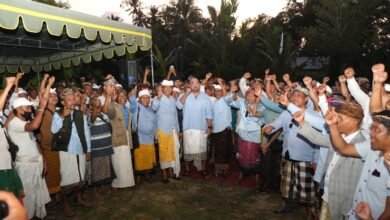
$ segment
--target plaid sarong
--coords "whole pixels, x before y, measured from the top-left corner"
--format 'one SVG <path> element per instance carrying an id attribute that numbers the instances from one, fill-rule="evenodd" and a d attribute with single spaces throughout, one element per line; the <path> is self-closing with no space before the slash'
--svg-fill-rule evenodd
<path id="1" fill-rule="evenodd" d="M 316 198 L 315 195 L 315 185 L 313 179 L 313 171 L 311 167 L 309 162 L 292 161 L 284 160 L 283 159 L 281 173 L 282 177 L 281 188 L 282 198 L 291 198 L 299 202 L 306 204 L 313 204 Z M 291 188 L 292 192 L 289 192 Z"/>

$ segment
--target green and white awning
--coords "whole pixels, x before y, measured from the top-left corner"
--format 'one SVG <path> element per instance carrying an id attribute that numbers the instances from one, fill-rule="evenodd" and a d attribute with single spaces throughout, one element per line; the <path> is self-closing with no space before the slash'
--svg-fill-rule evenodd
<path id="1" fill-rule="evenodd" d="M 49 71 L 56 69 L 66 68 L 72 65 L 76 66 L 82 63 L 90 63 L 92 60 L 99 61 L 103 58 L 109 59 L 118 56 L 135 53 L 139 48 L 144 51 L 152 49 L 152 41 L 151 30 L 144 28 L 93 16 L 69 10 L 55 7 L 27 0 L 0 0 L 0 73 L 6 70 L 13 73 L 19 71 L 27 72 L 34 71 Z"/>

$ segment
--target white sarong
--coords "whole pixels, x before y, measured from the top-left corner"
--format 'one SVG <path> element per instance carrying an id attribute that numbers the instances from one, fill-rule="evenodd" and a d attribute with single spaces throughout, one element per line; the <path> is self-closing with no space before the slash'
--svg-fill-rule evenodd
<path id="1" fill-rule="evenodd" d="M 124 146 L 114 147 L 113 146 L 114 154 L 110 157 L 112 157 L 112 164 L 116 175 L 116 179 L 114 179 L 111 185 L 115 188 L 122 188 L 131 187 L 135 185 L 133 170 L 131 154 L 131 150 L 129 146 L 125 145 Z"/>
<path id="2" fill-rule="evenodd" d="M 173 171 L 177 178 L 178 177 L 179 177 L 181 169 L 180 160 L 179 150 L 180 148 L 180 142 L 177 135 L 176 131 L 173 128 L 174 141 L 175 159 L 174 165 L 173 167 Z"/>
<path id="3" fill-rule="evenodd" d="M 60 161 L 60 165 L 61 181 L 60 185 L 61 187 L 70 185 L 82 182 L 85 178 L 86 166 L 86 159 L 85 154 L 78 155 L 79 160 L 79 164 L 77 161 L 77 155 L 74 155 L 67 152 L 60 151 L 59 153 Z"/>
<path id="4" fill-rule="evenodd" d="M 29 219 L 33 218 L 34 215 L 40 218 L 44 218 L 46 215 L 45 203 L 46 204 L 51 201 L 51 200 L 45 179 L 42 177 L 43 169 L 43 160 L 41 155 L 37 156 L 29 157 L 17 157 L 16 159 L 15 166 L 23 185 L 25 196 L 23 199 L 23 202 L 28 214 Z"/>
<path id="5" fill-rule="evenodd" d="M 207 134 L 205 131 L 197 130 L 190 129 L 183 132 L 184 146 L 184 154 L 198 154 L 207 152 Z"/>

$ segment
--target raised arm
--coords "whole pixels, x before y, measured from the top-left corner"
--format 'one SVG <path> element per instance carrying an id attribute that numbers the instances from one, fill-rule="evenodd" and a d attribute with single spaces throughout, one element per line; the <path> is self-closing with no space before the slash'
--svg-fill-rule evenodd
<path id="1" fill-rule="evenodd" d="M 43 94 L 45 90 L 46 82 L 49 77 L 49 74 L 45 73 L 41 82 L 39 86 L 39 93 L 37 94 Z"/>
<path id="2" fill-rule="evenodd" d="M 341 90 L 341 94 L 345 97 L 347 101 L 350 101 L 351 100 L 351 96 L 348 89 L 347 84 L 347 77 L 346 79 L 345 75 L 340 75 L 339 78 L 340 86 Z"/>
<path id="3" fill-rule="evenodd" d="M 185 102 L 188 96 L 191 92 L 191 88 L 187 87 L 184 94 L 180 97 L 179 98 L 177 102 L 177 106 L 179 109 L 183 109 Z"/>
<path id="4" fill-rule="evenodd" d="M 265 90 L 267 95 L 270 100 L 271 98 L 272 100 L 273 96 L 271 88 L 271 83 L 273 76 L 274 75 L 266 75 L 265 82 Z"/>
<path id="5" fill-rule="evenodd" d="M 22 72 L 18 72 L 16 75 L 16 79 L 14 85 L 15 85 L 14 89 L 14 93 L 17 93 L 19 88 L 19 80 L 23 77 L 24 73 Z"/>
<path id="6" fill-rule="evenodd" d="M 300 125 L 299 129 L 298 134 L 303 136 L 313 144 L 325 147 L 329 147 L 332 145 L 330 139 L 329 135 L 324 135 L 320 132 L 314 129 L 310 124 L 305 122 L 304 115 L 305 117 L 305 112 L 301 111 L 299 111 L 293 115 L 294 120 Z"/>
<path id="7" fill-rule="evenodd" d="M 335 111 L 335 110 L 331 108 L 327 113 L 326 116 L 326 121 L 329 127 L 330 131 L 331 140 L 336 151 L 345 156 L 355 157 L 359 158 L 361 157 L 356 149 L 355 145 L 346 143 L 346 141 L 342 138 L 341 134 L 338 129 L 338 115 Z"/>
<path id="8" fill-rule="evenodd" d="M 309 96 L 313 102 L 314 106 L 317 111 L 319 110 L 319 104 L 318 106 L 319 100 L 319 99 L 316 91 L 313 89 L 312 84 L 312 78 L 307 76 L 303 78 L 303 81 L 307 88 L 308 88 L 309 92 Z M 325 86 L 327 85 L 325 84 L 324 84 Z"/>
<path id="9" fill-rule="evenodd" d="M 245 94 L 249 87 L 246 83 L 247 79 L 249 79 L 251 77 L 251 73 L 247 72 L 246 72 L 240 80 L 239 83 L 239 88 L 243 95 L 245 95 Z"/>
<path id="10" fill-rule="evenodd" d="M 387 72 L 383 71 L 385 70 L 385 66 L 382 64 L 377 64 L 372 67 L 373 77 L 373 88 L 371 97 L 370 102 L 370 113 L 379 112 L 383 110 L 382 99 L 382 95 L 384 91 L 384 84 L 387 80 L 388 76 Z"/>
<path id="11" fill-rule="evenodd" d="M 344 72 L 345 75 L 347 79 L 348 87 L 349 90 L 354 99 L 361 105 L 364 110 L 367 106 L 369 106 L 370 98 L 367 94 L 362 91 L 355 78 L 354 77 L 355 73 L 353 69 L 354 68 L 348 67 Z"/>
<path id="12" fill-rule="evenodd" d="M 49 96 L 50 89 L 52 85 L 53 85 L 55 81 L 55 77 L 53 76 L 51 77 L 50 77 L 45 89 L 44 93 L 40 95 L 39 100 L 40 98 L 39 108 L 37 109 L 37 113 L 32 121 L 26 124 L 25 127 L 25 131 L 30 132 L 34 131 L 34 130 L 38 129 L 42 121 L 44 110 L 46 108 Z"/>
<path id="13" fill-rule="evenodd" d="M 201 84 L 204 85 L 206 85 L 212 76 L 213 74 L 210 72 L 208 72 L 205 76 L 205 77 L 202 81 L 201 79 Z"/>
<path id="14" fill-rule="evenodd" d="M 283 76 L 283 79 L 290 88 L 292 88 L 293 84 L 290 78 L 290 77 L 289 73 L 285 73 Z"/>
<path id="15" fill-rule="evenodd" d="M 6 103 L 6 99 L 8 94 L 15 82 L 16 78 L 14 77 L 7 77 L 6 80 L 6 85 L 3 91 L 3 92 L 0 97 L 0 112 L 2 112 L 5 104 Z"/>
<path id="16" fill-rule="evenodd" d="M 151 84 L 147 81 L 149 80 L 147 79 L 150 72 L 150 69 L 149 68 L 145 68 L 144 72 L 143 83 L 144 84 Z"/>
<path id="17" fill-rule="evenodd" d="M 176 76 L 176 71 L 173 65 L 171 65 L 168 72 L 166 79 L 169 80 L 170 80 L 170 79 L 172 75 Z"/>

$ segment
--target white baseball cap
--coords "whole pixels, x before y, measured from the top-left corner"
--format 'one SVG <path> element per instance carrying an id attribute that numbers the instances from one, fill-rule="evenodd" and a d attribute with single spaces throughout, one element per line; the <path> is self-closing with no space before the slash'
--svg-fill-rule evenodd
<path id="1" fill-rule="evenodd" d="M 151 97 L 150 92 L 148 89 L 144 89 L 142 90 L 138 93 L 138 97 L 141 97 L 146 95 L 147 96 Z"/>
<path id="2" fill-rule="evenodd" d="M 23 97 L 18 97 L 20 98 L 16 98 L 13 102 L 12 105 L 13 109 L 15 109 L 21 106 L 33 106 L 34 104 L 34 103 Z"/>

